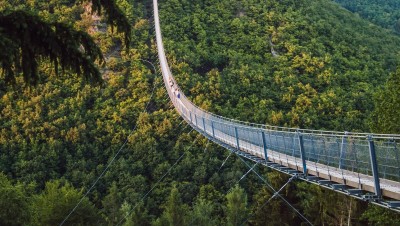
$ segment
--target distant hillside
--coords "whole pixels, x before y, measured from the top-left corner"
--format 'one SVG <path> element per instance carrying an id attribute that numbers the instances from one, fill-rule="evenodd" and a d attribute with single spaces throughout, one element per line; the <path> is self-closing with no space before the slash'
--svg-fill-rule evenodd
<path id="1" fill-rule="evenodd" d="M 370 23 L 340 7 L 335 3 L 328 0 L 279 0 L 263 1 L 259 0 L 239 1 L 235 4 L 227 0 L 210 3 L 201 2 L 197 3 L 183 0 L 161 5 L 161 20 L 167 52 L 172 60 L 173 70 L 179 81 L 196 103 L 225 116 L 256 122 L 287 126 L 343 130 L 368 130 L 367 120 L 374 105 L 372 98 L 377 89 L 385 83 L 391 71 L 395 70 L 399 62 L 400 38 L 388 31 Z"/>
<path id="2" fill-rule="evenodd" d="M 398 33 L 400 33 L 400 0 L 388 0 L 382 1 L 384 0 L 334 0 L 349 10 L 355 13 L 358 13 L 361 17 L 365 18 L 371 22 L 386 28 L 395 30 Z"/>

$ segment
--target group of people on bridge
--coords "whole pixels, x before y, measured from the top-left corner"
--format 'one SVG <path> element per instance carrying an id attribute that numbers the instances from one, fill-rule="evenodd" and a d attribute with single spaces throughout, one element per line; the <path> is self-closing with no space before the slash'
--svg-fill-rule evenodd
<path id="1" fill-rule="evenodd" d="M 171 90 L 177 98 L 180 98 L 180 92 L 178 87 L 174 85 L 176 84 L 174 82 L 169 76 L 169 84 L 171 88 Z"/>

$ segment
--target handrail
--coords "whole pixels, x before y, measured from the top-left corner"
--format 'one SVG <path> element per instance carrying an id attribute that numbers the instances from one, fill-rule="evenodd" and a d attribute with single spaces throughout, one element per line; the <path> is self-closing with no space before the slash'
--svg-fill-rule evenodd
<path id="1" fill-rule="evenodd" d="M 267 150 L 285 155 L 294 158 L 297 166 L 297 159 L 301 159 L 305 167 L 306 160 L 314 164 L 323 164 L 328 170 L 332 168 L 354 172 L 360 175 L 373 176 L 375 180 L 375 189 L 379 192 L 379 182 L 376 178 L 392 180 L 400 182 L 400 154 L 397 144 L 400 139 L 400 134 L 375 134 L 359 132 L 346 132 L 293 128 L 267 125 L 245 122 L 228 118 L 211 113 L 195 105 L 184 95 L 172 74 L 168 64 L 163 45 L 158 10 L 157 0 L 153 0 L 154 6 L 154 19 L 158 54 L 164 82 L 169 96 L 176 110 L 195 129 L 214 141 L 223 143 L 233 148 L 251 153 L 266 158 Z"/>
<path id="2" fill-rule="evenodd" d="M 377 134 L 362 132 L 354 132 L 340 131 L 326 130 L 308 129 L 304 129 L 292 127 L 286 127 L 261 124 L 243 121 L 229 118 L 212 113 L 200 108 L 194 104 L 180 91 L 180 94 L 185 101 L 194 108 L 204 113 L 219 119 L 234 123 L 240 126 L 254 127 L 263 129 L 267 130 L 291 132 L 292 133 L 300 132 L 304 134 L 312 134 L 318 136 L 330 136 L 328 137 L 336 136 L 340 138 L 344 136 L 349 136 L 355 138 L 366 138 L 372 135 L 374 139 L 400 140 L 400 134 Z M 167 80 L 165 84 L 167 85 L 170 79 L 173 82 L 175 87 L 180 90 L 179 86 L 172 74 L 168 65 L 163 45 L 161 31 L 159 24 L 158 6 L 155 10 L 155 24 L 157 41 L 157 45 L 161 68 L 163 73 L 167 78 L 163 78 Z M 154 1 L 154 4 L 157 4 L 157 1 Z"/>
<path id="3" fill-rule="evenodd" d="M 356 138 L 366 138 L 371 135 L 376 139 L 383 139 L 400 140 L 400 134 L 375 134 L 360 132 L 354 132 L 326 130 L 306 129 L 268 125 L 261 124 L 243 121 L 229 118 L 212 113 L 200 108 L 191 102 L 184 94 L 180 92 L 180 94 L 185 101 L 199 111 L 222 120 L 235 123 L 239 126 L 244 126 L 260 128 L 268 130 L 277 131 L 282 131 L 289 132 L 293 133 L 300 132 L 304 134 L 312 134 L 318 136 L 336 136 L 340 138 L 344 136 L 350 136 Z M 156 30 L 157 44 L 161 67 L 164 75 L 167 75 L 168 79 L 173 82 L 177 89 L 181 90 L 178 84 L 172 74 L 167 62 L 162 41 L 161 30 L 159 26 L 155 26 Z M 155 11 L 155 23 L 159 25 L 158 7 Z M 168 85 L 168 81 L 164 84 Z"/>

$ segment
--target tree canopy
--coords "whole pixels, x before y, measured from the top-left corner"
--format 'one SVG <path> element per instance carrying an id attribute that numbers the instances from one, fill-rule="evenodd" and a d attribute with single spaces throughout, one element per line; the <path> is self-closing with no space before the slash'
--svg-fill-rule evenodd
<path id="1" fill-rule="evenodd" d="M 77 30 L 70 26 L 60 22 L 54 21 L 46 21 L 42 19 L 34 12 L 27 9 L 21 10 L 15 10 L 7 9 L 0 12 L 0 46 L 2 50 L 0 54 L 0 66 L 3 72 L 4 79 L 8 82 L 15 82 L 15 75 L 22 71 L 24 81 L 29 84 L 35 84 L 39 79 L 40 75 L 38 71 L 39 62 L 45 60 L 51 61 L 57 74 L 60 65 L 63 71 L 68 70 L 83 76 L 86 80 L 98 83 L 102 81 L 101 75 L 95 63 L 96 61 L 101 64 L 105 62 L 102 53 L 91 36 L 89 36 L 86 32 Z M 114 1 L 96 0 L 91 1 L 93 13 L 101 13 L 103 8 L 105 12 L 107 22 L 112 26 L 116 26 L 119 32 L 124 32 L 126 48 L 129 46 L 131 27 L 127 19 Z M 74 1 L 68 3 L 74 5 Z"/>
<path id="2" fill-rule="evenodd" d="M 118 221 L 123 225 L 214 225 L 233 224 L 258 225 L 300 225 L 305 222 L 278 197 L 265 204 L 274 194 L 260 180 L 239 158 L 190 129 L 171 106 L 162 83 L 162 76 L 147 63 L 157 64 L 157 53 L 155 48 L 151 0 L 119 0 L 115 1 L 132 26 L 129 52 L 123 47 L 126 33 L 118 33 L 100 23 L 94 23 L 92 15 L 87 15 L 84 6 L 73 0 L 23 0 L 7 2 L 21 5 L 3 13 L 22 11 L 47 23 L 55 33 L 55 22 L 77 31 L 91 31 L 90 35 L 106 58 L 107 67 L 102 70 L 104 86 L 92 86 L 84 82 L 84 76 L 69 75 L 59 79 L 51 59 L 43 55 L 37 59 L 39 79 L 45 78 L 45 82 L 38 82 L 36 86 L 27 86 L 15 67 L 15 86 L 9 86 L 0 78 L 0 192 L 0 204 L 9 208 L 0 208 L 0 222 L 12 225 L 58 225 L 103 171 L 114 155 L 120 150 L 119 155 L 65 224 L 115 225 Z M 222 116 L 259 123 L 294 126 L 306 128 L 363 131 L 376 131 L 396 127 L 373 128 L 372 120 L 384 120 L 397 112 L 378 105 L 396 106 L 398 87 L 400 36 L 371 23 L 328 0 L 215 0 L 209 1 L 167 0 L 159 1 L 161 24 L 166 52 L 172 72 L 183 91 L 198 106 Z M 279 193 L 315 225 L 363 225 L 379 223 L 389 225 L 400 221 L 398 214 L 386 210 L 371 208 L 367 203 L 312 184 L 293 180 Z M 284 174 L 256 165 L 253 169 L 277 190 L 290 179 Z M 387 125 L 399 125 L 394 121 L 388 121 Z M 5 5 L 0 0 L 0 10 Z"/>
<path id="3" fill-rule="evenodd" d="M 384 0 L 386 1 L 378 0 L 334 0 L 349 10 L 360 15 L 362 17 L 371 22 L 386 28 L 393 30 L 399 34 L 400 34 L 400 2 L 396 0 Z"/>

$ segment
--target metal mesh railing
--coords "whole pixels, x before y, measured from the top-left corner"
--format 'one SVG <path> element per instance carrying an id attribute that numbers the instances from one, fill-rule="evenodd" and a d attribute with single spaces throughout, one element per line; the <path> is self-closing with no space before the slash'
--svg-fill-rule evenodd
<path id="1" fill-rule="evenodd" d="M 353 172 L 361 182 L 360 174 L 367 175 L 373 175 L 374 167 L 370 144 L 372 144 L 376 155 L 377 169 L 380 178 L 387 179 L 400 182 L 400 155 L 397 143 L 400 139 L 400 134 L 376 134 L 344 132 L 302 129 L 271 126 L 238 121 L 213 114 L 197 107 L 182 93 L 168 66 L 164 51 L 159 23 L 157 6 L 155 8 L 156 36 L 161 68 L 165 85 L 172 103 L 183 118 L 199 131 L 234 148 L 252 153 L 261 157 L 265 157 L 265 152 L 271 151 L 283 161 L 292 162 L 297 166 L 304 166 L 305 162 L 315 170 L 322 170 L 330 173 L 342 173 L 345 180 L 344 172 Z M 303 147 L 299 144 L 301 138 Z"/>
<path id="2" fill-rule="evenodd" d="M 237 149 L 236 141 L 240 142 L 238 147 L 247 150 L 252 150 L 262 153 L 263 144 L 261 132 L 264 132 L 267 147 L 271 150 L 296 158 L 300 161 L 301 156 L 299 144 L 299 134 L 303 134 L 305 157 L 307 161 L 318 163 L 331 167 L 349 171 L 368 175 L 372 175 L 369 148 L 369 142 L 366 136 L 353 136 L 343 133 L 339 136 L 339 132 L 330 134 L 324 133 L 303 133 L 299 131 L 290 131 L 276 130 L 257 127 L 253 127 L 236 122 L 228 121 L 214 115 L 208 113 L 200 109 L 189 101 L 184 94 L 180 93 L 179 99 L 173 92 L 170 96 L 176 108 L 183 117 L 208 135 L 212 136 L 213 132 L 216 138 L 227 142 Z M 379 175 L 382 178 L 398 181 L 400 181 L 400 154 L 396 144 L 397 139 L 393 139 L 393 137 L 377 137 L 375 141 L 375 146 L 377 158 Z"/>

